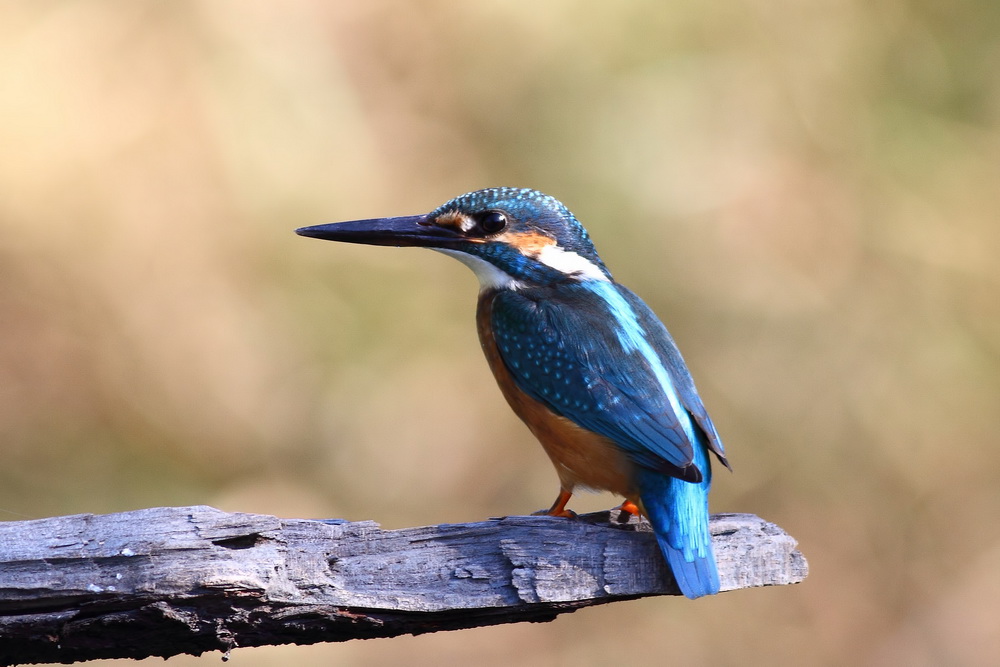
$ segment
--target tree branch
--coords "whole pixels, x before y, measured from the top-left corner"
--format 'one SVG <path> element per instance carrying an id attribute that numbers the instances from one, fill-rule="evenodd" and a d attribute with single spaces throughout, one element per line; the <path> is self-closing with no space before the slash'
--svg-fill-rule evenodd
<path id="1" fill-rule="evenodd" d="M 103 658 L 166 656 L 248 646 L 386 637 L 522 621 L 546 621 L 581 607 L 652 595 L 679 594 L 646 523 L 620 517 L 616 510 L 581 516 L 578 521 L 545 517 L 515 516 L 481 522 L 386 531 L 369 521 L 279 519 L 273 516 L 222 512 L 208 506 L 157 508 L 107 515 L 79 515 L 0 524 L 0 663 L 65 662 Z M 723 590 L 796 583 L 806 578 L 807 565 L 794 540 L 779 528 L 752 515 L 713 515 L 711 525 Z"/>

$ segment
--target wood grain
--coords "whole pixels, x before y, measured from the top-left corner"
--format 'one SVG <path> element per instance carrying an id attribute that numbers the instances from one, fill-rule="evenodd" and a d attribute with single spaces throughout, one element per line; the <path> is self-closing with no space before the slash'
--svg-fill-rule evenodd
<path id="1" fill-rule="evenodd" d="M 581 516 L 578 520 L 516 515 L 474 523 L 387 530 L 370 521 L 279 519 L 274 516 L 223 512 L 208 506 L 148 509 L 109 515 L 78 515 L 0 524 L 0 664 L 75 661 L 102 658 L 164 656 L 270 644 L 322 642 L 449 630 L 511 622 L 552 620 L 559 614 L 592 605 L 651 595 L 679 594 L 647 524 L 612 511 Z M 711 525 L 723 591 L 802 582 L 809 569 L 794 540 L 778 527 L 750 514 L 713 515 Z"/>

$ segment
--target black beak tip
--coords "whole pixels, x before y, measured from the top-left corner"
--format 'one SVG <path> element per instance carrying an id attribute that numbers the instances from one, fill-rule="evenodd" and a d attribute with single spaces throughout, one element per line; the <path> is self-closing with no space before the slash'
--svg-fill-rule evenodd
<path id="1" fill-rule="evenodd" d="M 324 240 L 356 242 L 365 243 L 371 234 L 371 221 L 352 221 L 348 222 L 331 223 L 301 227 L 295 230 L 296 235 Z"/>
<path id="2" fill-rule="evenodd" d="M 308 226 L 304 227 L 301 227 L 294 230 L 297 235 L 305 237 L 316 238 L 321 238 L 321 235 L 319 231 L 316 226 Z"/>

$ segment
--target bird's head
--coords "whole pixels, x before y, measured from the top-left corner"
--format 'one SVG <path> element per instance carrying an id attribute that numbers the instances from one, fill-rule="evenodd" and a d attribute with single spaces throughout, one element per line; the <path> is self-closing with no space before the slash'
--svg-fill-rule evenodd
<path id="1" fill-rule="evenodd" d="M 451 255 L 469 266 L 479 278 L 483 289 L 551 285 L 565 281 L 599 280 L 609 281 L 611 276 L 596 252 L 587 232 L 570 211 L 555 198 L 530 189 L 512 188 L 491 188 L 465 194 L 451 200 L 426 215 L 363 220 L 306 227 L 296 230 L 299 235 L 330 240 L 377 245 L 426 247 Z"/>

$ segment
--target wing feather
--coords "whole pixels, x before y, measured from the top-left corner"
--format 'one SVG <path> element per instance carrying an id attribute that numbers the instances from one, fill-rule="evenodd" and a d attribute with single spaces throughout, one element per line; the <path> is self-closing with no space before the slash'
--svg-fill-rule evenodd
<path id="1" fill-rule="evenodd" d="M 617 443 L 639 465 L 691 481 L 701 481 L 702 474 L 694 464 L 693 423 L 705 431 L 714 446 L 718 438 L 673 341 L 661 323 L 635 295 L 614 283 L 591 284 L 584 282 L 559 287 L 499 292 L 493 301 L 492 325 L 500 356 L 519 387 L 554 412 Z"/>

